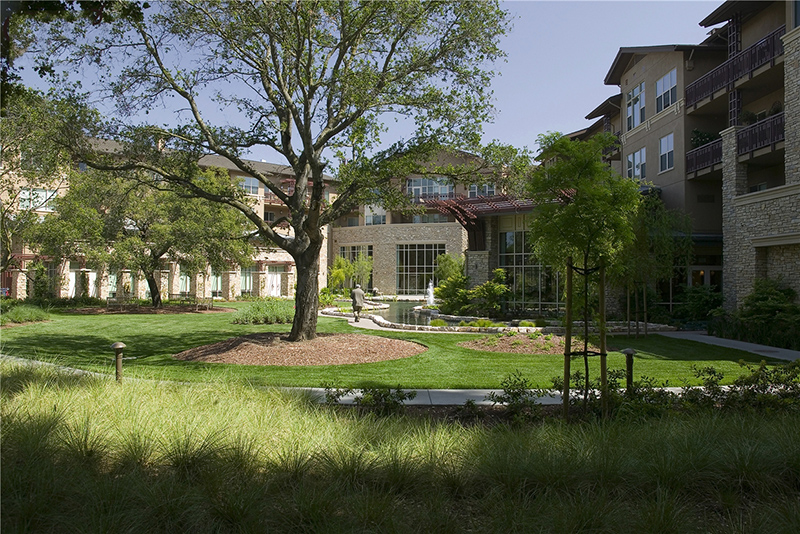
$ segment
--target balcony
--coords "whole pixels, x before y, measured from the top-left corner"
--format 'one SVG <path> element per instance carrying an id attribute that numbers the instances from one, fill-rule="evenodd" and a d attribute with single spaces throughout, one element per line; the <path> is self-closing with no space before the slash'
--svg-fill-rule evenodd
<path id="1" fill-rule="evenodd" d="M 413 194 L 413 192 L 409 192 L 413 203 L 416 204 L 424 204 L 428 200 L 443 200 L 454 199 L 464 197 L 464 195 L 458 195 L 454 192 L 442 193 L 419 194 L 417 195 Z"/>
<path id="2" fill-rule="evenodd" d="M 722 162 L 722 139 L 718 139 L 690 151 L 686 152 L 686 170 L 687 174 L 696 172 L 713 166 Z"/>
<path id="3" fill-rule="evenodd" d="M 785 117 L 784 113 L 779 113 L 758 122 L 748 127 L 741 130 L 737 133 L 737 152 L 739 156 L 742 156 L 763 148 L 772 147 L 785 139 Z"/>
<path id="4" fill-rule="evenodd" d="M 758 42 L 730 59 L 694 82 L 686 86 L 686 106 L 695 106 L 705 98 L 711 97 L 718 91 L 726 88 L 730 89 L 736 81 L 746 76 L 751 76 L 755 70 L 768 63 L 774 64 L 775 59 L 783 55 L 784 50 L 781 38 L 786 32 L 785 26 L 781 26 Z"/>

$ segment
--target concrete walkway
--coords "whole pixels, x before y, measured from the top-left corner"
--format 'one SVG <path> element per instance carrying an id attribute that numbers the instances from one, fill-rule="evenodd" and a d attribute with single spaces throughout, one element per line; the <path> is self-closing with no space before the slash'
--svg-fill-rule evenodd
<path id="1" fill-rule="evenodd" d="M 657 334 L 673 338 L 683 339 L 740 350 L 753 353 L 761 356 L 789 361 L 795 361 L 800 359 L 800 351 L 778 348 L 735 340 L 726 339 L 708 335 L 705 331 L 676 331 L 674 332 L 659 332 Z"/>

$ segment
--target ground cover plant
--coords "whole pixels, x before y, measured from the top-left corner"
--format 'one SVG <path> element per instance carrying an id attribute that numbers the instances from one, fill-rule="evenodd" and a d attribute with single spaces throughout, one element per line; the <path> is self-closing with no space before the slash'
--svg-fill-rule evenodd
<path id="1" fill-rule="evenodd" d="M 0 325 L 5 325 L 11 323 L 18 323 L 39 322 L 49 320 L 50 316 L 48 312 L 39 306 L 24 303 L 17 301 L 4 301 L 0 307 Z"/>
<path id="2" fill-rule="evenodd" d="M 3 532 L 68 531 L 173 532 L 484 532 L 713 533 L 746 532 L 794 533 L 800 530 L 800 416 L 795 413 L 721 413 L 712 410 L 632 421 L 614 421 L 566 424 L 556 420 L 526 425 L 485 427 L 406 416 L 379 417 L 320 406 L 292 393 L 228 383 L 185 385 L 89 378 L 26 365 L 2 363 L 0 367 L 3 511 L 1 525 Z"/>
<path id="3" fill-rule="evenodd" d="M 223 313 L 216 306 L 213 313 L 155 314 L 88 314 L 53 311 L 49 322 L 3 328 L 1 353 L 9 355 L 58 362 L 69 366 L 110 374 L 114 373 L 112 343 L 122 340 L 127 346 L 124 356 L 137 358 L 124 361 L 125 376 L 143 378 L 199 382 L 212 381 L 242 382 L 256 385 L 317 386 L 325 382 L 340 387 L 395 387 L 398 383 L 407 388 L 498 388 L 505 377 L 519 369 L 535 387 L 551 387 L 553 377 L 561 374 L 563 355 L 501 353 L 460 347 L 459 343 L 484 336 L 476 334 L 434 333 L 405 331 L 365 332 L 340 319 L 321 317 L 318 325 L 321 333 L 360 333 L 410 341 L 429 347 L 427 351 L 414 357 L 366 364 L 302 366 L 258 366 L 176 361 L 173 355 L 185 350 L 248 334 L 262 332 L 287 332 L 287 325 L 253 325 L 232 323 L 233 313 Z M 691 366 L 713 366 L 723 372 L 729 384 L 740 372 L 739 360 L 757 364 L 763 357 L 745 352 L 661 336 L 637 338 L 611 337 L 609 343 L 616 350 L 628 347 L 636 349 L 635 374 L 650 376 L 675 386 L 700 383 Z M 609 367 L 620 369 L 625 367 L 623 355 L 613 351 L 609 356 Z M 593 376 L 597 376 L 597 363 L 593 357 L 590 362 Z M 226 303 L 226 306 L 244 307 L 248 303 Z"/>

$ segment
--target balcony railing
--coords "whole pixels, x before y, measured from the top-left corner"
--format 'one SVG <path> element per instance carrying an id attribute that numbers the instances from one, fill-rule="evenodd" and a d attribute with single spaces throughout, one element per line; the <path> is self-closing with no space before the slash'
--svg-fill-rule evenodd
<path id="1" fill-rule="evenodd" d="M 423 203 L 427 200 L 441 200 L 454 199 L 459 198 L 465 195 L 458 195 L 452 191 L 448 193 L 435 193 L 415 195 L 411 194 L 412 202 L 415 203 Z"/>
<path id="2" fill-rule="evenodd" d="M 686 173 L 693 173 L 722 162 L 722 139 L 718 139 L 690 151 L 686 152 Z"/>
<path id="3" fill-rule="evenodd" d="M 733 83 L 743 77 L 751 75 L 756 69 L 773 61 L 785 52 L 781 38 L 786 32 L 785 26 L 781 26 L 755 44 L 730 59 L 694 82 L 686 86 L 686 106 L 693 106 L 703 99 L 713 95 L 717 91 L 727 87 L 732 87 Z"/>
<path id="4" fill-rule="evenodd" d="M 779 113 L 762 120 L 744 129 L 740 130 L 737 134 L 737 143 L 738 155 L 743 155 L 759 149 L 773 145 L 784 140 L 785 136 L 785 118 L 784 113 Z"/>

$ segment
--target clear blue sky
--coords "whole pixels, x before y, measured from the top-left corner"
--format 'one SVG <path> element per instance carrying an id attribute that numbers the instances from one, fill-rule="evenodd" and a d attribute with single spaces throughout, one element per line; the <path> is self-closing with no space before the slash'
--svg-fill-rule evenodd
<path id="1" fill-rule="evenodd" d="M 709 30 L 698 25 L 700 21 L 722 4 L 722 0 L 688 1 L 520 1 L 505 1 L 504 6 L 515 16 L 514 27 L 501 44 L 508 55 L 506 63 L 497 65 L 500 75 L 493 82 L 495 101 L 498 114 L 494 123 L 485 126 L 485 140 L 497 139 L 513 145 L 534 148 L 537 135 L 549 131 L 567 133 L 581 129 L 592 123 L 583 118 L 607 98 L 619 92 L 618 86 L 606 86 L 603 81 L 620 47 L 672 44 L 696 44 L 705 39 Z"/>
<path id="2" fill-rule="evenodd" d="M 582 129 L 591 123 L 583 118 L 610 96 L 619 92 L 617 87 L 604 85 L 603 81 L 620 47 L 671 44 L 696 44 L 704 40 L 709 30 L 697 24 L 720 5 L 723 0 L 620 1 L 590 0 L 577 1 L 571 0 L 511 0 L 502 3 L 514 18 L 513 29 L 502 39 L 501 46 L 507 53 L 506 61 L 495 65 L 493 69 L 501 74 L 494 79 L 493 88 L 497 115 L 494 123 L 484 125 L 484 141 L 495 139 L 507 144 L 534 149 L 537 135 L 550 131 L 566 133 Z M 387 122 L 390 130 L 383 135 L 385 146 L 390 145 L 411 132 L 401 124 L 397 127 L 391 119 Z M 283 163 L 280 156 L 266 148 L 251 154 L 251 158 Z M 36 86 L 41 84 L 29 67 L 23 74 L 26 82 Z M 211 114 L 212 121 L 229 119 Z"/>

